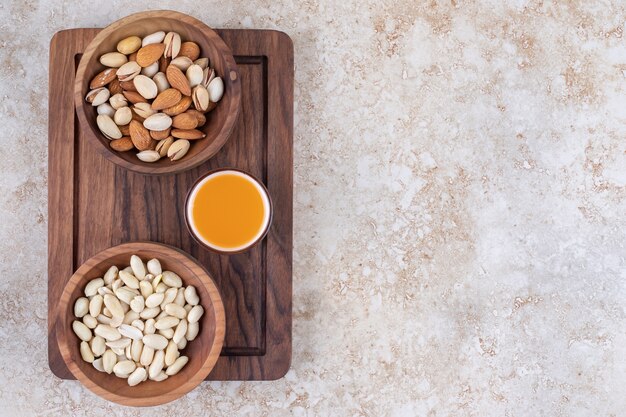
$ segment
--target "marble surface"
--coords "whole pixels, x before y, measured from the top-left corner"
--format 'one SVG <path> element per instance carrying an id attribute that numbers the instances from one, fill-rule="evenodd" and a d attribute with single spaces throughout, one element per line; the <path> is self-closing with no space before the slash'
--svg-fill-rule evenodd
<path id="1" fill-rule="evenodd" d="M 623 35 L 626 13 L 623 2 L 603 0 L 569 1 L 530 0 L 334 1 L 161 1 L 158 5 L 196 15 L 213 27 L 273 28 L 288 32 L 295 44 L 295 191 L 293 364 L 285 378 L 274 382 L 207 382 L 179 401 L 152 409 L 123 408 L 101 400 L 75 382 L 59 381 L 48 369 L 46 352 L 47 140 L 47 74 L 49 38 L 61 28 L 102 26 L 120 17 L 156 5 L 148 0 L 91 2 L 6 0 L 0 3 L 0 115 L 3 151 L 0 166 L 0 416 L 155 416 L 160 415 L 293 416 L 621 416 L 626 408 L 626 258 L 626 45 Z"/>

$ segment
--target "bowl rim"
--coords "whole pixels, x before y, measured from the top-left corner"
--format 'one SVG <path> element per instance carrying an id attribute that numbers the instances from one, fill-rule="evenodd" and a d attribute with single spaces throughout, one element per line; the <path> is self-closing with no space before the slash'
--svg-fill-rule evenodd
<path id="1" fill-rule="evenodd" d="M 196 167 L 210 159 L 219 152 L 231 136 L 241 108 L 241 77 L 232 52 L 217 32 L 200 20 L 181 12 L 170 10 L 150 10 L 131 14 L 113 22 L 101 30 L 91 41 L 84 50 L 77 68 L 74 83 L 74 105 L 80 124 L 85 127 L 84 131 L 87 141 L 93 145 L 94 149 L 108 160 L 125 169 L 148 175 L 159 175 L 180 173 Z M 191 157 L 162 166 L 158 166 L 127 161 L 103 143 L 99 138 L 100 133 L 88 123 L 84 98 L 85 93 L 82 89 L 86 68 L 89 62 L 95 59 L 94 53 L 100 43 L 121 27 L 139 21 L 153 18 L 166 18 L 178 20 L 199 30 L 208 38 L 209 42 L 214 44 L 221 53 L 226 63 L 226 70 L 222 77 L 228 85 L 228 93 L 231 98 L 224 126 L 214 140 L 205 146 L 209 146 L 216 142 L 218 145 L 213 152 L 204 154 L 204 149 Z"/>
<path id="2" fill-rule="evenodd" d="M 223 167 L 211 170 L 202 175 L 190 186 L 185 199 L 184 208 L 184 217 L 187 230 L 194 240 L 203 247 L 208 250 L 221 255 L 233 255 L 245 252 L 256 246 L 263 241 L 269 232 L 273 221 L 274 210 L 271 196 L 268 189 L 262 181 L 252 174 L 239 168 L 231 167 Z M 245 247 L 234 251 L 223 251 L 208 245 L 194 233 L 188 214 L 188 207 L 192 193 L 198 184 L 209 176 L 224 171 L 235 171 L 243 174 L 249 177 L 261 187 L 268 199 L 269 209 L 269 217 L 266 225 L 263 231 L 258 238 Z"/>
<path id="3" fill-rule="evenodd" d="M 204 276 L 203 282 L 208 283 L 208 291 L 215 315 L 215 336 L 210 351 L 200 369 L 182 384 L 163 395 L 152 397 L 129 397 L 107 390 L 86 376 L 82 370 L 70 355 L 69 337 L 67 333 L 71 333 L 71 325 L 64 331 L 62 323 L 64 313 L 61 308 L 57 308 L 54 324 L 56 328 L 57 342 L 62 357 L 70 372 L 83 386 L 104 399 L 128 406 L 154 406 L 164 404 L 176 400 L 196 388 L 209 374 L 213 369 L 219 358 L 222 349 L 225 336 L 225 314 L 223 302 L 218 288 L 211 276 L 201 264 L 189 254 L 178 248 L 166 244 L 150 241 L 132 241 L 113 246 L 103 250 L 91 257 L 79 267 L 65 285 L 59 301 L 59 306 L 65 303 L 70 306 L 71 302 L 68 286 L 72 281 L 76 281 L 74 288 L 80 281 L 79 273 L 85 280 L 85 273 L 90 270 L 93 266 L 106 260 L 122 251 L 126 251 L 130 254 L 138 249 L 145 249 L 164 251 L 172 255 L 176 253 L 183 256 L 186 260 L 196 265 Z"/>

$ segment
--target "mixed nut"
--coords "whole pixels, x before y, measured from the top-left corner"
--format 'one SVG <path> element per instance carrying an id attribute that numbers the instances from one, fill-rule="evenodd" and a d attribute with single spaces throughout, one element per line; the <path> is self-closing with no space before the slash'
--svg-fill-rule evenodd
<path id="1" fill-rule="evenodd" d="M 145 162 L 154 162 L 166 156 L 175 161 L 185 157 L 193 140 L 201 139 L 206 136 L 199 128 L 207 122 L 205 114 L 214 109 L 224 94 L 224 82 L 209 65 L 209 58 L 200 57 L 200 46 L 192 41 L 183 42 L 178 33 L 159 31 L 145 37 L 131 36 L 117 42 L 117 51 L 103 54 L 98 61 L 106 67 L 92 79 L 89 86 L 90 90 L 85 97 L 86 101 L 97 108 L 97 126 L 109 140 L 112 149 L 121 152 L 136 150 L 138 159 Z"/>
<path id="2" fill-rule="evenodd" d="M 120 270 L 115 266 L 111 266 L 102 278 L 92 279 L 86 284 L 83 297 L 79 297 L 74 304 L 74 314 L 77 319 L 72 322 L 73 331 L 80 340 L 80 354 L 83 360 L 90 363 L 99 371 L 125 378 L 130 386 L 134 386 L 146 380 L 162 381 L 179 372 L 188 363 L 188 357 L 179 353 L 187 344 L 195 339 L 199 332 L 199 321 L 204 312 L 194 285 L 184 286 L 181 278 L 172 271 L 163 271 L 158 259 L 151 259 L 145 264 L 136 254 L 130 257 L 130 266 Z"/>

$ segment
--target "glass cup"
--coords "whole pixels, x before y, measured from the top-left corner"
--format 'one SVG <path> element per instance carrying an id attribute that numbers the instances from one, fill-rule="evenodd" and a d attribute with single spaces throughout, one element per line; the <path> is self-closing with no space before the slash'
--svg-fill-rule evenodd
<path id="1" fill-rule="evenodd" d="M 187 227 L 190 233 L 198 243 L 210 250 L 222 254 L 231 254 L 244 252 L 257 244 L 267 235 L 272 219 L 272 204 L 267 188 L 255 177 L 241 170 L 234 168 L 223 168 L 208 172 L 197 180 L 188 193 L 185 205 L 185 218 Z"/>

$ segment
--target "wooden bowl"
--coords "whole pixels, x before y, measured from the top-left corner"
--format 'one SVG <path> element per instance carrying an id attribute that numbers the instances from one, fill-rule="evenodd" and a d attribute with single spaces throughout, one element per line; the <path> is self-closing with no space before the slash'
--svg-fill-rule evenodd
<path id="1" fill-rule="evenodd" d="M 190 391 L 203 381 L 213 368 L 220 354 L 225 334 L 225 323 L 224 308 L 217 287 L 206 271 L 191 257 L 178 249 L 162 244 L 151 242 L 134 242 L 119 245 L 105 250 L 92 257 L 77 270 L 67 283 L 58 303 L 58 315 L 56 319 L 57 340 L 62 357 L 72 374 L 86 387 L 103 398 L 121 404 L 131 406 L 153 406 L 169 402 L 178 398 Z M 126 379 L 119 378 L 112 374 L 97 371 L 91 364 L 83 361 L 79 351 L 80 341 L 72 329 L 74 303 L 77 298 L 83 295 L 84 288 L 89 280 L 103 276 L 111 265 L 128 266 L 131 254 L 136 254 L 146 261 L 152 258 L 158 258 L 164 270 L 170 270 L 176 273 L 182 278 L 184 285 L 195 285 L 205 312 L 200 321 L 200 331 L 196 339 L 188 343 L 181 353 L 189 357 L 189 361 L 179 373 L 161 382 L 147 380 L 133 387 L 128 386 Z"/>
<path id="2" fill-rule="evenodd" d="M 175 173 L 190 169 L 204 162 L 217 153 L 229 138 L 239 113 L 241 102 L 241 86 L 239 73 L 231 51 L 217 33 L 200 21 L 185 14 L 173 11 L 148 11 L 134 14 L 118 20 L 101 31 L 85 49 L 77 69 L 74 88 L 75 107 L 80 123 L 88 128 L 87 140 L 93 145 L 93 149 L 118 165 L 134 171 L 146 174 L 160 174 Z M 208 57 L 211 66 L 224 81 L 224 95 L 215 109 L 206 114 L 207 120 L 206 124 L 200 128 L 207 136 L 202 139 L 193 141 L 187 155 L 178 161 L 172 162 L 167 157 L 153 163 L 142 162 L 136 156 L 136 151 L 120 152 L 114 151 L 110 148 L 109 141 L 100 131 L 96 123 L 97 110 L 84 100 L 89 88 L 89 84 L 93 77 L 105 68 L 99 61 L 99 57 L 105 53 L 115 51 L 117 43 L 124 38 L 134 35 L 142 37 L 161 30 L 166 32 L 171 31 L 179 33 L 183 41 L 194 41 L 201 47 L 201 57 Z"/>

